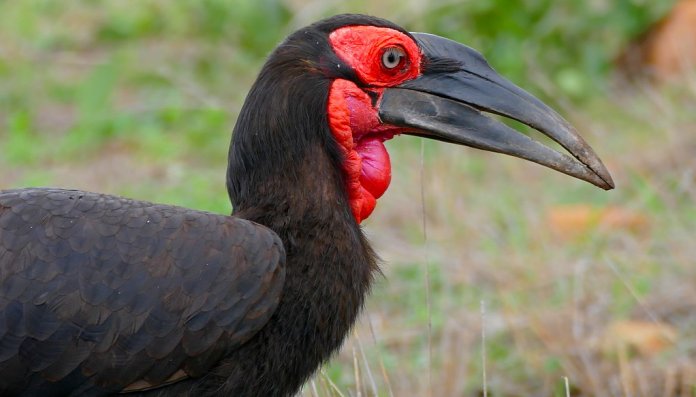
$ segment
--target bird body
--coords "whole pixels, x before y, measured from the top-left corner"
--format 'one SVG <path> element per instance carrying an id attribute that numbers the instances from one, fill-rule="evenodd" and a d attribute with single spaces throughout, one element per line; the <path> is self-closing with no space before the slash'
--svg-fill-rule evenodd
<path id="1" fill-rule="evenodd" d="M 359 314 L 378 268 L 376 256 L 359 227 L 389 185 L 391 164 L 383 142 L 404 133 L 505 153 L 525 158 L 608 189 L 614 187 L 610 176 L 595 154 L 562 118 L 535 98 L 498 76 L 475 50 L 436 36 L 408 32 L 386 20 L 358 15 L 340 15 L 294 32 L 268 57 L 241 110 L 230 144 L 227 188 L 235 212 L 227 216 L 73 190 L 23 189 L 0 192 L 0 395 L 83 396 L 122 393 L 153 396 L 176 395 L 291 396 L 339 348 Z M 573 154 L 574 158 L 556 152 L 482 115 L 482 109 L 517 119 L 552 137 Z"/>

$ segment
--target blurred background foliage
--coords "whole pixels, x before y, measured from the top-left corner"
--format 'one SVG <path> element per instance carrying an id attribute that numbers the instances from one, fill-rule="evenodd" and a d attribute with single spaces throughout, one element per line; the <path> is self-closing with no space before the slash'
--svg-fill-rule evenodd
<path id="1" fill-rule="evenodd" d="M 223 213 L 231 212 L 224 185 L 227 148 L 235 117 L 266 55 L 289 32 L 340 11 L 381 15 L 411 30 L 439 34 L 477 48 L 501 74 L 559 108 L 598 151 L 616 179 L 618 189 L 610 194 L 538 167 L 495 155 L 404 137 L 388 143 L 393 163 L 393 184 L 364 228 L 385 260 L 386 280 L 380 279 L 361 324 L 341 355 L 305 391 L 307 395 L 474 395 L 481 392 L 480 301 L 486 300 L 489 385 L 493 395 L 566 395 L 560 376 L 570 377 L 572 395 L 656 395 L 655 389 L 693 394 L 696 363 L 694 304 L 696 201 L 695 171 L 696 89 L 693 77 L 677 83 L 686 93 L 668 87 L 624 92 L 613 87 L 614 61 L 627 43 L 670 10 L 675 0 L 590 0 L 582 2 L 546 0 L 350 0 L 0 0 L 0 188 L 47 185 L 80 188 Z M 603 339 L 618 321 L 647 317 L 649 321 L 676 328 L 681 336 L 648 355 L 605 348 Z M 432 318 L 432 340 L 428 342 L 428 318 Z M 432 292 L 431 305 L 426 304 L 425 291 Z"/>

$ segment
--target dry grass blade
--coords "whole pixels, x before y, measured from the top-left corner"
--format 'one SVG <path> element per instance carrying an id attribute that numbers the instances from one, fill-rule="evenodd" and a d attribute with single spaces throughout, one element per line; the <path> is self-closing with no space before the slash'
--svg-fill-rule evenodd
<path id="1" fill-rule="evenodd" d="M 354 335 L 355 339 L 357 342 L 360 354 L 370 385 L 372 392 L 375 397 L 379 396 L 378 388 L 371 370 L 369 363 L 365 354 L 359 333 L 355 330 Z"/>
<path id="2" fill-rule="evenodd" d="M 319 397 L 319 393 L 317 388 L 316 383 L 314 379 L 313 378 L 310 382 L 311 385 L 312 397 Z"/>
<path id="3" fill-rule="evenodd" d="M 428 368 L 428 396 L 432 397 L 433 393 L 433 383 L 432 374 L 433 370 L 432 335 L 432 316 L 431 293 L 431 286 L 430 263 L 428 252 L 427 215 L 425 193 L 424 189 L 425 177 L 425 141 L 421 139 L 420 154 L 420 178 L 422 229 L 424 250 L 425 282 L 425 293 L 427 313 L 427 346 Z"/>
<path id="4" fill-rule="evenodd" d="M 488 385 L 487 385 L 486 362 L 486 342 L 485 319 L 485 301 L 481 300 L 480 304 L 481 322 L 481 350 L 482 372 L 482 380 L 483 396 L 487 397 Z"/>
<path id="5" fill-rule="evenodd" d="M 605 256 L 604 262 L 622 283 L 628 291 L 633 299 L 637 302 L 639 306 L 647 315 L 655 325 L 662 325 L 653 310 L 647 306 L 630 283 L 621 273 L 611 259 Z M 668 332 L 662 332 L 662 336 L 667 340 L 673 343 L 677 342 L 674 335 Z"/>
<path id="6" fill-rule="evenodd" d="M 340 397 L 346 397 L 340 389 L 330 378 L 323 369 L 320 372 L 321 375 L 323 380 L 327 383 L 330 388 L 331 392 L 331 394 L 336 395 Z"/>
<path id="7" fill-rule="evenodd" d="M 382 375 L 384 381 L 387 386 L 387 388 L 390 397 L 394 397 L 394 394 L 390 379 L 384 364 L 384 359 L 381 350 L 378 345 L 376 336 L 372 322 L 371 317 L 367 316 L 370 332 L 373 342 L 373 346 L 378 349 L 378 355 L 380 368 Z"/>
<path id="8" fill-rule="evenodd" d="M 359 366 L 355 346 L 352 347 L 353 364 L 355 384 L 356 394 L 357 397 L 362 397 L 362 385 L 360 373 L 361 372 Z"/>

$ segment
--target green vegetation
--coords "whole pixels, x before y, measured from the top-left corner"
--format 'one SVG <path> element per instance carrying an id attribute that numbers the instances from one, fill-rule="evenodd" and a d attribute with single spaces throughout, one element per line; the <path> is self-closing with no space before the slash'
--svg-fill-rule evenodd
<path id="1" fill-rule="evenodd" d="M 305 395 L 373 395 L 373 384 L 380 396 L 470 396 L 482 391 L 481 332 L 485 321 L 488 390 L 492 396 L 566 396 L 562 376 L 568 376 L 572 395 L 666 395 L 694 395 L 695 279 L 696 182 L 693 175 L 696 122 L 696 84 L 692 79 L 677 86 L 627 93 L 609 90 L 612 61 L 622 45 L 669 9 L 673 1 L 605 0 L 572 3 L 547 0 L 521 0 L 340 2 L 260 0 L 146 0 L 0 1 L 0 188 L 45 185 L 81 188 L 224 213 L 231 211 L 224 186 L 226 151 L 236 114 L 267 53 L 290 31 L 322 17 L 348 11 L 381 15 L 412 29 L 443 35 L 480 49 L 496 69 L 520 85 L 556 104 L 599 152 L 616 178 L 618 189 L 610 194 L 519 160 L 431 142 L 424 143 L 424 178 L 420 181 L 421 141 L 406 136 L 388 143 L 394 167 L 393 184 L 364 228 L 385 260 L 385 279 L 379 279 L 362 320 L 341 354 L 305 390 Z M 667 349 L 648 355 L 608 347 L 604 336 L 609 325 L 629 319 L 663 323 L 676 329 L 679 335 Z M 567 205 L 584 205 L 595 211 L 616 210 L 612 215 L 595 215 L 588 225 L 556 226 L 551 213 L 567 211 Z M 427 241 L 423 237 L 422 192 L 425 198 Z M 430 310 L 426 298 L 426 279 L 430 279 Z M 432 320 L 432 342 L 428 342 L 428 318 Z M 479 314 L 484 300 L 486 316 Z"/>
<path id="2" fill-rule="evenodd" d="M 468 43 L 484 52 L 491 64 L 513 80 L 522 81 L 535 74 L 548 74 L 553 84 L 565 94 L 577 99 L 587 98 L 596 93 L 609 72 L 616 53 L 631 38 L 636 36 L 660 16 L 670 9 L 671 1 L 655 2 L 630 0 L 583 2 L 561 2 L 550 0 L 485 0 L 468 2 L 463 5 L 454 3 L 435 8 L 426 16 L 423 28 L 428 31 Z"/>

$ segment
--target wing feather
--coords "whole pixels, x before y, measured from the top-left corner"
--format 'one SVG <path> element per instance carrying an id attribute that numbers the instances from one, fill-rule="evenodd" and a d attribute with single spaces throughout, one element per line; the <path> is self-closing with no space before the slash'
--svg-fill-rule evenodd
<path id="1" fill-rule="evenodd" d="M 25 189 L 0 192 L 0 394 L 40 390 L 119 391 L 132 384 L 156 385 L 181 378 L 183 373 L 198 377 L 219 360 L 223 352 L 232 350 L 255 334 L 268 320 L 278 304 L 285 276 L 285 253 L 279 238 L 267 228 L 242 219 L 86 192 L 55 189 Z"/>

